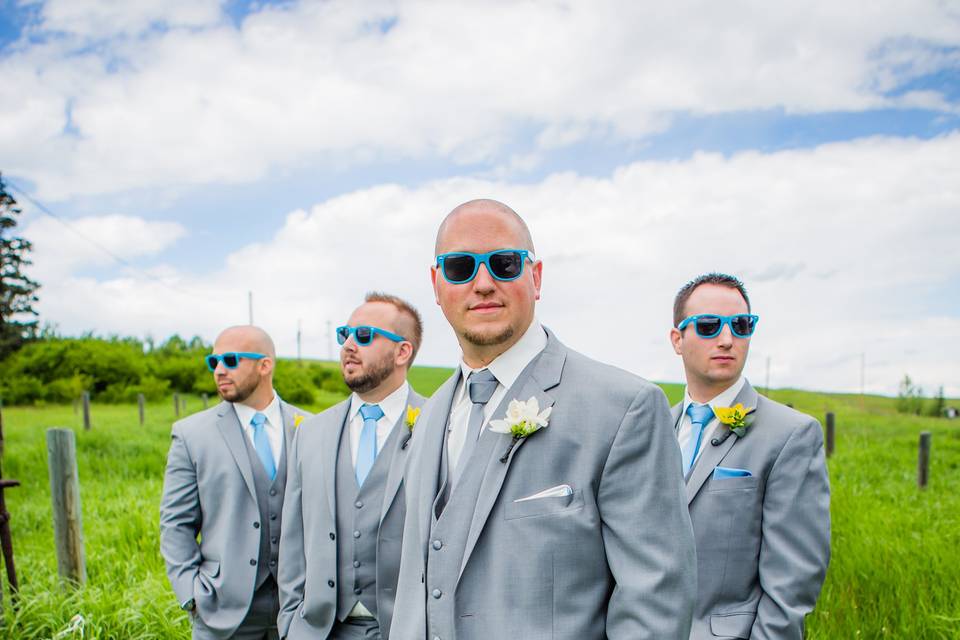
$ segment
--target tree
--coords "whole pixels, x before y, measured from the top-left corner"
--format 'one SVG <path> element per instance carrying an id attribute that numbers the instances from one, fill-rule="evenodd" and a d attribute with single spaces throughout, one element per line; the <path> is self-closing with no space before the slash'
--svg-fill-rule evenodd
<path id="1" fill-rule="evenodd" d="M 928 405 L 927 411 L 927 415 L 934 417 L 944 417 L 944 413 L 946 408 L 946 402 L 943 385 L 941 385 L 938 390 L 937 394 L 933 397 Z"/>
<path id="2" fill-rule="evenodd" d="M 899 387 L 896 403 L 896 408 L 898 412 L 920 415 L 922 411 L 924 402 L 922 388 L 914 385 L 909 375 L 905 375 Z"/>
<path id="3" fill-rule="evenodd" d="M 24 275 L 24 268 L 32 264 L 28 257 L 33 244 L 23 238 L 12 235 L 17 223 L 16 217 L 21 213 L 16 201 L 8 192 L 0 174 L 0 361 L 21 346 L 23 342 L 36 336 L 38 324 L 37 314 L 32 305 L 38 301 L 36 292 L 40 285 Z"/>

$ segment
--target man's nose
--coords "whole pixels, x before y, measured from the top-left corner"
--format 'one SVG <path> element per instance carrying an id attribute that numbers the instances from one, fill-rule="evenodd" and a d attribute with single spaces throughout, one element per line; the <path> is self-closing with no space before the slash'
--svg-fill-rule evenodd
<path id="1" fill-rule="evenodd" d="M 493 290 L 495 286 L 495 280 L 494 279 L 487 269 L 486 264 L 480 264 L 476 275 L 474 279 L 474 289 L 479 292 L 488 292 Z"/>
<path id="2" fill-rule="evenodd" d="M 718 345 L 722 347 L 731 347 L 733 343 L 733 336 L 731 327 L 728 322 L 722 326 L 720 334 L 717 337 Z"/>

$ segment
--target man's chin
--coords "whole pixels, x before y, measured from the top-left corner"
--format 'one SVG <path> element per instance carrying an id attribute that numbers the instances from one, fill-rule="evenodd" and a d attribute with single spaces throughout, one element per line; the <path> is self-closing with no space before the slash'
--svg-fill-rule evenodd
<path id="1" fill-rule="evenodd" d="M 506 328 L 500 329 L 491 329 L 484 331 L 479 331 L 465 330 L 463 334 L 464 339 L 473 345 L 482 347 L 499 345 L 507 342 L 512 339 L 515 333 L 513 327 L 507 326 Z"/>

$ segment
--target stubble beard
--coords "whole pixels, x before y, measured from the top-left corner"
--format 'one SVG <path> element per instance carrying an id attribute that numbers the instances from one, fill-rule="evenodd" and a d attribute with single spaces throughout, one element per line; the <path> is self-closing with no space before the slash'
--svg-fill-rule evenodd
<path id="1" fill-rule="evenodd" d="M 218 394 L 223 400 L 234 403 L 241 403 L 251 396 L 260 382 L 255 378 L 247 381 L 238 381 L 234 380 L 232 390 L 224 391 L 218 387 Z"/>
<path id="2" fill-rule="evenodd" d="M 371 365 L 366 372 L 352 377 L 343 376 L 345 383 L 350 390 L 356 393 L 360 394 L 368 392 L 376 388 L 395 371 L 396 366 L 392 358 L 391 358 L 375 365 Z"/>
<path id="3" fill-rule="evenodd" d="M 492 346 L 502 344 L 512 339 L 515 332 L 513 326 L 508 326 L 499 333 L 493 334 L 476 333 L 466 329 L 463 334 L 464 339 L 473 345 L 481 347 Z"/>

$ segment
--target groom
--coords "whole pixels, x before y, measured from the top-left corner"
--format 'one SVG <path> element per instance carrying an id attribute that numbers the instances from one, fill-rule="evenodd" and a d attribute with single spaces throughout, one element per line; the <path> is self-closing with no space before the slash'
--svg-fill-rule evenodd
<path id="1" fill-rule="evenodd" d="M 439 227 L 432 276 L 436 299 L 460 344 L 463 356 L 455 373 L 429 400 L 414 435 L 405 478 L 407 509 L 392 639 L 486 640 L 493 637 L 571 639 L 687 639 L 695 590 L 695 559 L 691 526 L 684 504 L 679 455 L 670 426 L 668 405 L 662 392 L 651 383 L 570 350 L 535 319 L 543 266 L 535 257 L 532 239 L 524 221 L 505 204 L 479 199 L 454 208 Z M 520 425 L 516 408 L 525 406 L 528 419 Z"/>
<path id="2" fill-rule="evenodd" d="M 671 342 L 683 361 L 687 383 L 684 401 L 672 409 L 686 476 L 686 496 L 695 533 L 698 556 L 698 595 L 690 638 L 707 640 L 719 637 L 752 639 L 801 640 L 805 615 L 813 609 L 825 576 L 830 552 L 829 490 L 820 425 L 812 418 L 757 394 L 742 373 L 758 317 L 752 314 L 744 286 L 737 278 L 722 274 L 706 274 L 685 285 L 676 296 Z M 737 416 L 729 409 L 743 405 Z"/>

